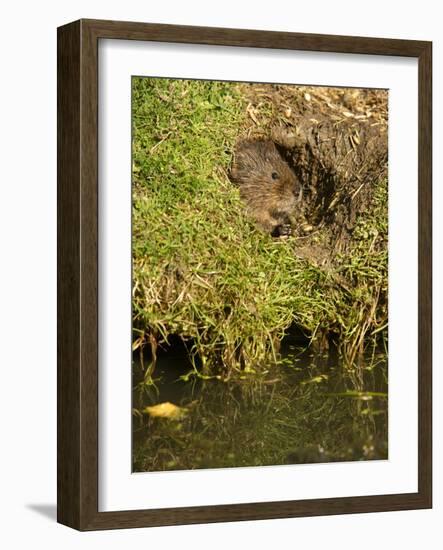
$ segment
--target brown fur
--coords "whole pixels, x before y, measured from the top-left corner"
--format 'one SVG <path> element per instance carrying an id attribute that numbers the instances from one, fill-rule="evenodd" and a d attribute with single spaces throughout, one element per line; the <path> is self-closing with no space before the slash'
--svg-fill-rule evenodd
<path id="1" fill-rule="evenodd" d="M 236 148 L 231 173 L 231 179 L 239 185 L 240 195 L 246 204 L 248 212 L 263 229 L 272 234 L 280 234 L 279 229 L 284 226 L 289 224 L 289 219 L 299 197 L 301 188 L 296 176 L 279 152 L 274 142 L 268 139 L 258 139 L 260 140 L 240 141 Z"/>

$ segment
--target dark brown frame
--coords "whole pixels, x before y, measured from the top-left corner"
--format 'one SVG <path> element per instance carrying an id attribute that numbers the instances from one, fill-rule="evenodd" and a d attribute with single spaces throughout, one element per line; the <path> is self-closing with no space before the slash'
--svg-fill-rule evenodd
<path id="1" fill-rule="evenodd" d="M 183 26 L 92 20 L 80 20 L 58 28 L 58 479 L 58 522 L 80 530 L 88 530 L 247 520 L 430 508 L 432 504 L 432 376 L 431 369 L 432 231 L 431 227 L 432 175 L 432 42 Z M 98 40 L 103 38 L 313 51 L 414 57 L 418 58 L 419 110 L 419 161 L 418 176 L 419 198 L 419 325 L 418 380 L 419 386 L 418 493 L 274 502 L 108 512 L 98 512 L 98 279 L 98 168 Z"/>

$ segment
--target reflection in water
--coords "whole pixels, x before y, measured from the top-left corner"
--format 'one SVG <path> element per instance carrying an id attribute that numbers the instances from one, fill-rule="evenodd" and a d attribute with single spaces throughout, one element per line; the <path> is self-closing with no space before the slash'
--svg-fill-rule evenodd
<path id="1" fill-rule="evenodd" d="M 192 378 L 186 381 L 179 377 L 190 371 L 184 351 L 173 348 L 159 358 L 154 377 L 157 386 L 143 387 L 139 385 L 134 389 L 133 452 L 133 471 L 148 471 L 312 463 L 341 461 L 386 459 L 388 451 L 387 378 L 387 358 L 385 353 L 373 354 L 352 369 L 346 369 L 334 353 L 319 356 L 292 345 L 286 345 L 283 363 L 270 369 L 263 378 L 251 373 L 236 381 L 204 380 Z M 172 403 L 175 407 L 168 405 L 155 409 L 160 403 Z M 136 364 L 134 372 L 141 372 Z"/>

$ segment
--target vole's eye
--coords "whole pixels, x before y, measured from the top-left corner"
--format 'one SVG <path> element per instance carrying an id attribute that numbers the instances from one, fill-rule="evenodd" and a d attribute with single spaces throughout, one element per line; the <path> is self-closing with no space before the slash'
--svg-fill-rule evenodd
<path id="1" fill-rule="evenodd" d="M 275 180 L 279 179 L 279 177 L 278 173 L 274 171 L 275 172 L 272 172 L 271 176 L 273 180 Z"/>

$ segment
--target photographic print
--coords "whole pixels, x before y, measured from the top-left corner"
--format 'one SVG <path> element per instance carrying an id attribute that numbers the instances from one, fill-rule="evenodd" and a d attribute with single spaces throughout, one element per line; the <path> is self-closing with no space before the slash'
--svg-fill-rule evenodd
<path id="1" fill-rule="evenodd" d="M 79 19 L 58 29 L 57 140 L 57 284 L 57 521 L 81 531 L 432 508 L 432 42 L 420 41 Z"/>
<path id="2" fill-rule="evenodd" d="M 380 89 L 334 88 L 315 86 L 132 77 L 132 295 L 133 403 L 132 466 L 134 472 L 263 466 L 388 459 L 388 90 Z"/>

